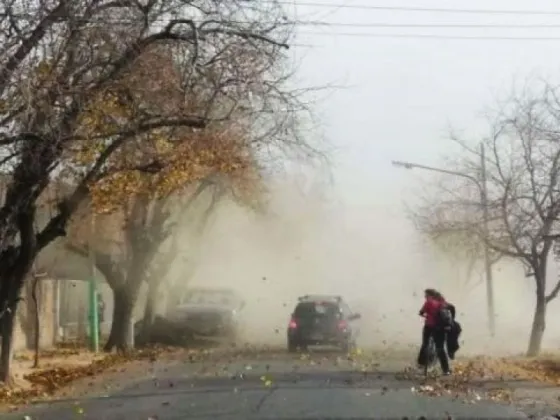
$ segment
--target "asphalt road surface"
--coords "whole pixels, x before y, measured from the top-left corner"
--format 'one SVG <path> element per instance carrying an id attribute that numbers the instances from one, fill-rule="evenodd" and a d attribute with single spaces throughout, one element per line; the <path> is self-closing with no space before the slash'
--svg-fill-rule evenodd
<path id="1" fill-rule="evenodd" d="M 331 418 L 421 418 L 527 418 L 512 406 L 481 400 L 471 404 L 469 399 L 446 396 L 430 397 L 417 392 L 419 384 L 416 380 L 396 378 L 394 373 L 401 370 L 405 361 L 385 357 L 378 360 L 352 360 L 334 355 L 317 353 L 310 356 L 281 354 L 256 357 L 250 355 L 231 358 L 223 356 L 206 361 L 178 361 L 172 364 L 157 366 L 144 377 L 122 384 L 123 388 L 106 395 L 99 395 L 73 401 L 69 400 L 33 406 L 16 413 L 1 415 L 2 419 L 22 419 L 26 415 L 33 420 L 74 420 L 78 418 L 96 420 L 214 419 Z"/>

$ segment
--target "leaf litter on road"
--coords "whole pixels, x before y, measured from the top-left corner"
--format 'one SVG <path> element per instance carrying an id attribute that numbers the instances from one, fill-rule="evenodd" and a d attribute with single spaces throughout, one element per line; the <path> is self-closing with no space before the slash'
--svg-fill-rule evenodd
<path id="1" fill-rule="evenodd" d="M 39 355 L 40 361 L 51 360 L 49 359 L 77 356 L 87 351 L 85 348 L 78 347 L 66 348 L 58 348 L 56 347 L 52 349 L 46 349 L 40 350 Z M 13 359 L 17 361 L 33 361 L 34 357 L 34 352 L 26 350 L 28 351 L 20 351 L 15 354 L 14 355 Z"/>
<path id="2" fill-rule="evenodd" d="M 513 402 L 513 381 L 523 381 L 548 384 L 556 386 L 560 386 L 560 356 L 552 354 L 546 354 L 536 358 L 516 357 L 477 357 L 461 360 L 455 363 L 453 375 L 449 377 L 439 377 L 431 375 L 426 378 L 411 367 L 396 375 L 398 379 L 418 381 L 418 386 L 412 387 L 411 392 L 432 396 L 439 396 L 446 395 L 464 399 L 467 403 L 475 403 L 483 399 L 499 402 Z"/>
<path id="3" fill-rule="evenodd" d="M 551 381 L 558 380 L 560 374 L 550 372 L 550 364 L 546 364 L 543 360 L 475 358 L 455 362 L 454 376 L 443 378 L 431 377 L 424 381 L 413 369 L 402 372 L 396 376 L 405 379 L 411 379 L 419 384 L 412 388 L 412 392 L 434 396 L 447 395 L 473 404 L 483 399 L 490 399 L 496 401 L 511 401 L 511 391 L 504 387 L 480 390 L 479 383 L 493 379 L 495 383 L 512 377 L 523 377 Z M 222 372 L 233 379 L 244 379 L 243 371 L 256 369 L 260 359 L 271 360 L 276 356 L 287 357 L 284 349 L 266 348 L 246 345 L 229 349 L 224 353 L 210 349 L 182 349 L 180 354 L 185 362 L 215 361 L 217 367 L 223 366 Z M 94 376 L 105 369 L 118 366 L 123 360 L 115 356 L 110 356 L 87 368 L 70 370 L 56 369 L 35 372 L 30 376 L 33 380 L 34 388 L 24 395 L 17 395 L 17 390 L 4 390 L 8 394 L 16 394 L 5 396 L 4 401 L 19 401 L 23 403 L 31 399 L 37 399 L 51 395 L 55 390 L 82 377 Z M 302 361 L 306 364 L 319 366 L 328 363 L 351 365 L 357 372 L 361 371 L 365 375 L 373 372 L 385 358 L 391 358 L 392 352 L 366 351 L 356 348 L 345 356 L 311 352 L 303 352 L 293 356 L 295 360 Z M 251 364 L 245 363 L 240 366 L 240 372 L 227 372 L 227 362 L 224 366 L 224 356 L 228 357 L 229 363 L 237 362 L 242 359 L 251 360 Z M 273 379 L 269 371 L 271 366 L 266 364 L 266 374 L 260 378 L 264 387 L 273 387 Z M 234 393 L 240 392 L 239 388 L 236 386 L 231 388 Z M 301 367 L 295 364 L 292 371 L 298 371 Z M 536 368 L 537 372 L 528 373 Z M 152 355 L 151 359 L 157 358 Z"/>
<path id="4" fill-rule="evenodd" d="M 160 347 L 130 352 L 126 355 L 109 354 L 99 359 L 94 359 L 91 363 L 84 365 L 54 366 L 49 368 L 39 369 L 22 377 L 30 385 L 27 387 L 19 387 L 19 388 L 7 386 L 0 387 L 0 405 L 7 405 L 14 409 L 20 405 L 28 404 L 30 401 L 47 399 L 51 397 L 59 390 L 67 386 L 80 379 L 87 378 L 94 378 L 98 375 L 110 370 L 116 370 L 120 372 L 126 372 L 126 363 L 129 362 L 146 359 L 152 361 L 160 354 L 170 349 Z"/>

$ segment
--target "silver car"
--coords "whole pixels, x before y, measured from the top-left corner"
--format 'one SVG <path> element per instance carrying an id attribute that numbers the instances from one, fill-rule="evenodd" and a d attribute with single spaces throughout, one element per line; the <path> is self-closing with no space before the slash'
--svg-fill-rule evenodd
<path id="1" fill-rule="evenodd" d="M 187 291 L 178 304 L 170 309 L 166 316 L 167 320 L 180 328 L 200 336 L 209 337 L 222 337 L 232 339 L 236 338 L 238 327 L 238 315 L 245 305 L 245 303 L 236 292 L 230 289 L 192 288 Z"/>

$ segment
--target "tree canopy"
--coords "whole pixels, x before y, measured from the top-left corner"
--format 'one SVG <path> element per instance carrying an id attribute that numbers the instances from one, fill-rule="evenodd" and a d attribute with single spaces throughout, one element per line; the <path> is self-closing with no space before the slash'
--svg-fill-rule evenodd
<path id="1" fill-rule="evenodd" d="M 297 91 L 289 88 L 290 69 L 285 52 L 289 46 L 293 25 L 285 15 L 281 1 L 249 3 L 241 0 L 156 0 L 134 1 L 93 0 L 50 0 L 33 3 L 16 0 L 2 0 L 0 4 L 0 105 L 0 168 L 9 179 L 4 203 L 0 209 L 0 304 L 15 305 L 25 277 L 38 252 L 59 236 L 65 235 L 69 220 L 88 197 L 98 212 L 110 212 L 127 205 L 139 209 L 139 197 L 163 198 L 185 185 L 203 179 L 213 172 L 234 178 L 249 175 L 258 180 L 264 155 L 269 152 L 294 152 L 307 157 L 316 152 L 301 134 L 301 117 L 306 108 Z M 53 181 L 62 184 L 52 216 L 38 231 L 35 221 L 37 199 Z M 2 340 L 2 378 L 6 380 L 10 340 Z M 2 337 L 10 337 L 14 328 L 10 316 L 2 320 Z"/>

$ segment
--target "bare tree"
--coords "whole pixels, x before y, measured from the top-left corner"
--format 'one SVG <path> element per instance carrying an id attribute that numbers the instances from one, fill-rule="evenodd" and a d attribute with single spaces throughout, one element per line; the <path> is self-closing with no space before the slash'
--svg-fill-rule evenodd
<path id="1" fill-rule="evenodd" d="M 479 202 L 470 198 L 476 194 L 470 194 L 461 188 L 440 192 L 438 201 L 432 201 L 431 210 L 426 207 L 416 212 L 415 219 L 420 229 L 432 235 L 447 234 L 460 234 L 471 243 L 482 244 L 484 240 L 497 255 L 516 260 L 523 264 L 529 277 L 535 281 L 536 302 L 527 354 L 534 355 L 539 353 L 545 328 L 547 304 L 557 297 L 560 290 L 560 283 L 556 278 L 552 284 L 547 284 L 547 267 L 554 243 L 560 208 L 559 176 L 560 172 L 560 101 L 557 88 L 544 83 L 539 89 L 517 96 L 502 109 L 492 125 L 490 135 L 483 141 L 488 151 L 486 159 L 489 197 L 488 202 L 490 218 L 489 236 L 485 236 L 482 223 L 482 210 Z M 461 170 L 475 177 L 479 174 L 481 157 L 477 147 L 472 147 L 466 142 L 460 142 L 464 152 L 457 161 L 462 166 Z"/>
<path id="2" fill-rule="evenodd" d="M 469 293 L 484 282 L 483 274 L 484 244 L 479 237 L 468 231 L 459 231 L 455 229 L 451 229 L 441 217 L 441 213 L 437 214 L 441 208 L 442 202 L 436 202 L 435 207 L 433 198 L 423 197 L 424 204 L 408 211 L 409 216 L 416 224 L 418 229 L 426 235 L 429 246 L 437 256 L 448 262 L 448 267 L 451 271 L 445 281 L 453 286 L 458 296 L 467 297 Z M 490 258 L 491 265 L 496 264 L 502 256 L 491 249 Z M 445 184 L 440 185 L 445 189 Z"/>
<path id="3" fill-rule="evenodd" d="M 453 286 L 454 290 L 458 292 L 457 295 L 465 298 L 471 290 L 481 283 L 475 277 L 477 270 L 477 264 L 482 260 L 482 256 L 476 252 L 478 247 L 473 248 L 463 237 L 457 237 L 457 235 L 440 235 L 430 238 L 429 244 L 433 249 L 436 255 L 449 263 L 448 268 L 449 272 L 445 282 Z"/>
<path id="4" fill-rule="evenodd" d="M 2 168 L 10 177 L 4 204 L 0 209 L 0 301 L 2 305 L 2 342 L 0 358 L 0 380 L 8 381 L 14 313 L 24 280 L 38 252 L 58 237 L 65 235 L 68 222 L 80 204 L 88 196 L 92 184 L 120 172 L 149 174 L 161 172 L 176 147 L 185 148 L 191 134 L 216 122 L 234 120 L 245 129 L 255 128 L 257 123 L 251 114 L 272 115 L 277 112 L 293 118 L 295 111 L 288 101 L 294 97 L 285 93 L 285 74 L 280 64 L 291 33 L 279 1 L 255 2 L 215 0 L 154 0 L 135 2 L 84 0 L 52 0 L 36 3 L 15 0 L 1 0 L 0 6 L 0 105 Z M 37 199 L 54 177 L 68 183 L 70 193 L 60 198 L 54 215 L 38 232 L 34 227 Z M 253 136 L 254 147 L 273 143 L 289 146 L 291 150 L 308 150 L 307 145 L 284 129 L 271 136 Z M 143 66 L 144 58 L 160 48 L 176 51 L 174 62 L 177 73 L 170 74 L 155 61 Z M 144 153 L 123 160 L 123 150 L 142 150 L 149 145 L 154 149 L 163 138 L 173 138 L 162 157 Z M 139 70 L 151 76 L 151 84 L 140 83 Z M 162 95 L 153 95 L 153 91 L 165 91 L 168 103 L 162 104 Z"/>
<path id="5" fill-rule="evenodd" d="M 109 352 L 115 347 L 121 352 L 127 350 L 127 338 L 131 333 L 132 313 L 137 301 L 142 284 L 146 283 L 150 289 L 149 294 L 156 295 L 158 289 L 178 255 L 180 246 L 178 239 L 181 229 L 181 217 L 189 210 L 193 203 L 211 184 L 203 180 L 188 199 L 172 196 L 146 203 L 142 199 L 143 197 L 136 197 L 132 209 L 126 213 L 127 217 L 123 231 L 125 251 L 121 257 L 96 251 L 97 265 L 106 278 L 114 293 L 114 309 L 110 335 L 104 349 Z M 146 339 L 153 317 L 152 306 L 148 305 L 142 332 Z"/>
<path id="6" fill-rule="evenodd" d="M 217 176 L 209 176 L 191 185 L 164 197 L 152 196 L 144 189 L 135 194 L 130 201 L 130 205 L 123 207 L 121 212 L 109 215 L 112 227 L 101 232 L 86 232 L 79 227 L 84 225 L 83 221 L 76 220 L 72 228 L 72 239 L 66 243 L 67 249 L 87 257 L 90 249 L 85 241 L 90 241 L 92 234 L 104 236 L 104 245 L 93 245 L 94 259 L 96 265 L 113 291 L 114 303 L 111 330 L 108 340 L 104 347 L 107 352 L 115 348 L 121 352 L 126 352 L 133 311 L 142 285 L 146 283 L 150 290 L 145 312 L 142 335 L 145 340 L 153 318 L 153 301 L 149 298 L 156 295 L 170 268 L 181 254 L 184 244 L 179 242 L 188 218 L 192 219 L 192 207 L 205 191 L 210 191 L 212 196 L 210 203 L 203 213 L 201 220 L 194 220 L 199 230 L 203 230 L 217 202 L 226 192 L 226 185 Z M 120 230 L 118 220 L 121 215 L 125 219 Z M 91 208 L 85 212 L 85 217 L 90 217 Z M 107 247 L 108 242 L 112 242 L 115 246 Z"/>
<path id="7" fill-rule="evenodd" d="M 178 263 L 182 266 L 195 264 L 192 260 L 193 255 L 189 255 L 186 251 L 192 251 L 193 244 L 185 250 L 184 243 L 185 239 L 195 242 L 200 241 L 218 204 L 225 194 L 225 186 L 214 179 L 204 179 L 191 195 L 181 199 L 174 208 L 172 221 L 167 221 L 169 232 L 166 243 L 159 244 L 158 251 L 144 277 L 145 282 L 148 286 L 146 302 L 143 315 L 141 336 L 144 343 L 149 342 L 154 319 L 156 312 L 156 304 L 160 297 L 167 302 L 167 297 L 161 295 L 160 290 L 168 279 L 171 267 Z M 193 207 L 197 200 L 204 197 L 204 192 L 209 192 L 209 202 L 205 204 L 205 208 Z M 184 286 L 190 279 L 185 270 L 182 274 L 181 284 Z M 190 235 L 186 234 L 184 227 L 195 224 L 194 229 L 189 230 Z M 166 294 L 173 293 L 168 289 Z M 196 217 L 196 213 L 201 213 Z"/>

